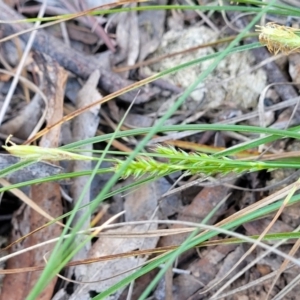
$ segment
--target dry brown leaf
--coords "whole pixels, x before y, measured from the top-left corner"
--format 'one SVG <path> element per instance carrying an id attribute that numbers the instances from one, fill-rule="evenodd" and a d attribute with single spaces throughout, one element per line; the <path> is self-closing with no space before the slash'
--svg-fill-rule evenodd
<path id="1" fill-rule="evenodd" d="M 207 187 L 202 189 L 193 200 L 191 204 L 186 206 L 182 208 L 178 217 L 178 220 L 194 222 L 201 222 L 214 208 L 220 201 L 226 197 L 230 188 L 223 186 L 217 186 L 213 187 Z M 188 234 L 179 234 L 181 235 L 163 237 L 160 241 L 160 246 L 178 245 L 182 243 Z M 223 205 L 209 221 L 209 224 L 213 224 L 218 217 L 223 213 L 227 206 Z M 171 228 L 176 228 L 182 226 L 174 224 Z"/>
<path id="2" fill-rule="evenodd" d="M 199 291 L 203 288 L 207 287 L 210 282 L 214 282 L 223 277 L 228 271 L 244 253 L 243 246 L 238 247 L 235 245 L 221 245 L 209 249 L 204 256 L 195 262 L 190 265 L 189 271 L 191 271 L 191 275 L 181 275 L 177 276 L 174 280 L 174 286 L 176 287 L 177 293 L 173 293 L 173 300 L 187 299 L 195 294 L 195 298 L 199 297 L 208 298 L 207 295 L 203 294 L 199 295 Z"/>
<path id="3" fill-rule="evenodd" d="M 22 110 L 18 116 L 5 123 L 1 128 L 1 132 L 5 134 L 12 134 L 21 139 L 26 140 L 40 119 L 42 115 L 42 110 L 45 109 L 43 101 L 37 93 L 30 103 Z"/>
<path id="4" fill-rule="evenodd" d="M 20 170 L 14 172 L 7 175 L 6 178 L 12 183 L 26 182 L 26 181 L 49 176 L 55 175 L 63 172 L 63 169 L 60 167 L 49 163 L 43 162 L 38 162 L 26 166 Z M 20 162 L 20 158 L 11 155 L 1 154 L 0 157 L 0 170 L 4 170 L 4 169 L 13 165 Z"/>
<path id="5" fill-rule="evenodd" d="M 34 210 L 39 214 L 43 216 L 50 221 L 53 221 L 54 219 L 52 216 L 42 209 L 32 200 L 24 193 L 21 190 L 17 189 L 12 189 L 9 191 L 21 200 L 21 201 L 29 207 Z M 10 183 L 4 179 L 2 178 L 0 178 L 0 184 L 5 187 L 10 185 Z"/>
<path id="6" fill-rule="evenodd" d="M 163 33 L 163 29 L 165 25 L 166 19 L 166 10 L 148 11 L 146 10 L 139 13 L 139 24 L 140 42 L 141 48 L 140 50 L 139 61 L 143 61 L 147 56 L 157 50 L 157 49 L 160 44 Z M 160 0 L 158 1 L 152 1 L 144 5 L 163 5 L 168 2 L 165 0 Z M 144 4 L 139 4 L 142 6 Z"/>
<path id="7" fill-rule="evenodd" d="M 49 110 L 47 116 L 47 120 L 48 124 L 52 124 L 62 117 L 63 111 L 63 103 L 64 89 L 67 77 L 67 73 L 54 61 L 48 57 L 41 55 L 35 57 L 39 64 L 40 68 L 43 69 L 43 74 L 47 74 L 45 78 L 43 90 L 49 100 Z M 54 217 L 59 217 L 62 213 L 62 207 L 59 184 L 55 182 L 38 184 L 31 188 L 31 192 L 32 198 L 39 207 L 48 214 Z M 1 295 L 1 299 L 24 300 L 28 294 L 40 277 L 41 272 L 35 272 L 33 273 L 26 273 L 14 274 L 5 276 Z M 12 239 L 15 240 L 48 222 L 43 216 L 30 208 L 22 206 L 18 211 L 12 221 L 14 227 Z M 17 257 L 14 257 L 9 260 L 7 266 L 9 268 L 17 268 L 37 265 L 44 262 L 44 257 L 53 247 L 53 245 L 48 245 L 33 251 L 27 252 Z M 30 236 L 21 244 L 17 244 L 13 245 L 12 250 L 14 251 L 34 245 L 57 236 L 61 233 L 61 228 L 58 224 L 53 224 Z M 44 147 L 57 147 L 59 139 L 59 127 L 57 127 L 45 135 L 41 141 L 40 145 Z M 45 300 L 51 298 L 56 280 L 54 278 L 38 299 Z M 18 288 L 12 294 L 12 288 L 18 285 Z"/>
<path id="8" fill-rule="evenodd" d="M 91 299 L 89 292 L 91 290 L 99 293 L 110 287 L 129 275 L 135 270 L 131 270 L 137 267 L 145 261 L 149 257 L 147 256 L 141 257 L 133 257 L 122 259 L 116 259 L 111 261 L 96 263 L 88 265 L 87 271 L 85 275 L 82 279 L 83 282 L 99 281 L 95 283 L 89 283 L 80 285 L 70 299 L 70 300 L 81 299 Z M 91 250 L 88 254 L 90 258 L 105 255 L 127 252 L 137 249 L 146 249 L 155 247 L 158 239 L 156 236 L 151 238 L 144 238 L 140 239 L 134 238 L 100 238 L 93 246 Z M 150 225 L 143 225 L 132 227 L 131 226 L 123 227 L 122 230 L 133 231 L 131 230 L 144 232 L 148 230 L 152 230 L 156 228 L 156 224 Z M 122 290 L 121 290 L 116 294 L 110 299 L 117 299 Z M 118 230 L 114 230 L 116 233 Z"/>
<path id="9" fill-rule="evenodd" d="M 82 281 L 87 282 L 100 281 L 92 284 L 84 284 L 80 285 L 70 299 L 90 299 L 89 291 L 92 290 L 100 293 L 134 271 L 133 268 L 136 268 L 146 260 L 148 256 L 141 257 L 133 257 L 92 264 L 87 266 L 87 272 Z M 157 201 L 160 197 L 154 183 L 149 183 L 131 192 L 126 195 L 125 205 L 126 213 L 125 215 L 126 221 L 136 221 L 156 218 L 155 213 L 157 205 Z M 93 245 L 89 253 L 89 257 L 93 257 L 111 254 L 115 254 L 140 249 L 138 250 L 153 248 L 157 245 L 158 237 L 144 238 L 114 238 L 100 237 Z M 147 225 L 128 226 L 112 231 L 115 233 L 119 231 L 144 231 L 157 229 L 157 224 Z M 120 291 L 109 299 L 117 299 L 123 290 Z"/>
<path id="10" fill-rule="evenodd" d="M 102 66 L 102 62 L 93 56 L 87 57 L 81 53 L 72 48 L 68 47 L 59 40 L 47 34 L 44 30 L 40 29 L 37 33 L 35 41 L 33 45 L 34 50 L 50 55 L 54 59 L 58 61 L 58 63 L 66 69 L 82 78 L 86 79 L 95 69 L 99 69 L 102 73 L 99 84 L 99 86 L 109 93 L 113 93 L 120 90 L 131 83 L 131 81 L 124 80 L 118 75 L 109 70 L 105 70 Z M 17 13 L 2 2 L 0 2 L 0 17 L 3 21 L 7 20 L 10 21 L 22 19 L 22 16 Z M 33 30 L 29 23 L 21 23 L 19 24 L 15 23 L 5 24 L 4 22 L 3 27 L 4 35 L 8 36 L 15 32 L 20 32 L 24 30 Z M 157 94 L 157 91 L 150 89 L 149 87 L 145 88 L 141 87 L 141 91 L 138 95 L 135 104 L 144 103 Z M 127 91 L 127 93 L 123 93 L 119 97 L 130 104 L 136 95 L 136 91 Z M 19 37 L 27 43 L 28 35 L 23 34 Z M 119 4 L 125 4 L 126 1 L 118 1 Z M 48 47 L 48 45 L 56 45 L 52 47 Z"/>
<path id="11" fill-rule="evenodd" d="M 91 108 L 90 110 L 86 111 L 73 120 L 72 127 L 73 139 L 76 141 L 87 139 L 95 136 L 98 126 L 100 120 L 99 115 L 100 105 Z M 97 91 L 97 86 L 100 76 L 100 72 L 97 70 L 92 73 L 87 81 L 77 95 L 76 108 L 79 109 L 88 105 L 101 98 L 101 94 Z M 74 178 L 71 188 L 71 195 L 74 200 L 74 205 L 76 204 L 89 180 L 89 176 L 82 176 L 80 177 Z M 76 172 L 91 170 L 93 165 L 91 161 L 80 161 L 76 160 L 73 165 L 73 171 Z M 90 244 L 88 241 L 83 248 L 73 257 L 73 260 L 80 260 L 86 258 L 87 252 L 90 248 Z M 70 272 L 75 271 L 75 278 L 80 281 L 85 273 L 86 265 L 81 266 L 78 266 L 73 269 L 71 268 Z M 74 225 L 83 217 L 86 212 L 89 212 L 89 206 L 85 209 L 82 209 L 77 212 L 74 218 L 73 223 Z M 81 154 L 88 156 L 93 155 L 88 151 L 93 149 L 93 145 L 86 145 L 82 150 Z M 90 203 L 90 192 L 89 189 L 82 199 L 81 206 Z M 88 229 L 90 226 L 91 218 L 87 217 L 83 226 L 82 229 Z M 87 238 L 84 236 L 78 236 L 76 242 L 76 243 L 80 244 Z"/>
<path id="12" fill-rule="evenodd" d="M 118 56 L 117 61 L 121 61 L 125 59 L 125 65 L 133 65 L 137 59 L 139 54 L 140 40 L 138 27 L 138 23 L 137 12 L 133 11 L 128 12 L 130 13 L 121 13 L 119 16 L 119 20 L 116 32 L 117 43 L 120 49 Z M 128 71 L 125 76 L 123 77 L 128 77 Z"/>

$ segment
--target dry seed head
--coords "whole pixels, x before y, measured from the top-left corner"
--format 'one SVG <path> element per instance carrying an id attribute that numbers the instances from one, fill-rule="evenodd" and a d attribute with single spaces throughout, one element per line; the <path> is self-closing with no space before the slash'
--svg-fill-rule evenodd
<path id="1" fill-rule="evenodd" d="M 296 52 L 300 52 L 300 37 L 294 32 L 300 32 L 299 30 L 294 28 L 280 25 L 273 23 L 268 23 L 264 26 L 255 26 L 259 28 L 255 30 L 260 32 L 259 40 L 262 44 L 266 46 L 271 53 L 277 54 L 281 52 L 288 54 Z"/>

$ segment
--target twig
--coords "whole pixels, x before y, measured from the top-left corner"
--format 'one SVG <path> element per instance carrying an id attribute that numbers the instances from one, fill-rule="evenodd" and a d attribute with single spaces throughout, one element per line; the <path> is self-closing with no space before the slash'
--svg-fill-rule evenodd
<path id="1" fill-rule="evenodd" d="M 128 86 L 132 82 L 128 80 L 124 80 L 118 75 L 104 68 L 101 63 L 97 58 L 90 56 L 88 57 L 79 52 L 74 49 L 67 46 L 62 42 L 56 38 L 48 34 L 43 30 L 39 30 L 36 35 L 36 38 L 32 46 L 33 49 L 48 55 L 58 62 L 61 66 L 83 79 L 87 79 L 90 74 L 96 69 L 99 69 L 102 75 L 99 81 L 99 87 L 108 92 L 109 94 L 119 90 L 124 87 Z M 0 19 L 4 21 L 15 21 L 23 18 L 22 16 L 10 8 L 2 1 L 0 1 Z M 3 32 L 3 35 L 7 36 L 26 29 L 31 28 L 30 24 L 24 23 L 17 23 L 5 24 L 1 24 Z M 142 87 L 135 103 L 136 104 L 147 102 L 158 93 L 148 87 L 144 88 Z M 135 98 L 136 92 L 131 91 L 119 96 L 119 98 L 127 102 L 131 102 Z M 26 44 L 29 38 L 28 34 L 23 34 L 19 36 Z"/>

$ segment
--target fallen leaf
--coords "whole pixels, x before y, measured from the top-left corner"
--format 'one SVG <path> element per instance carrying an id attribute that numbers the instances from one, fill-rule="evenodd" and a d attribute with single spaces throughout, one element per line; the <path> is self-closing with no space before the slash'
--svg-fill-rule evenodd
<path id="1" fill-rule="evenodd" d="M 54 123 L 62 117 L 63 113 L 63 102 L 64 90 L 67 74 L 57 63 L 50 58 L 42 55 L 35 55 L 43 74 L 48 74 L 44 78 L 44 85 L 43 89 L 49 101 L 49 108 L 46 118 L 49 125 Z M 31 195 L 36 204 L 44 211 L 55 218 L 61 215 L 63 211 L 61 201 L 60 188 L 58 182 L 50 182 L 31 186 Z M 7 275 L 5 276 L 0 300 L 1 299 L 24 300 L 36 283 L 40 276 L 41 272 L 34 272 L 32 273 L 23 273 Z M 14 229 L 12 232 L 12 240 L 15 240 L 44 225 L 49 221 L 46 218 L 28 206 L 22 206 L 17 212 L 12 221 Z M 44 263 L 44 256 L 52 251 L 53 245 L 47 245 L 32 251 L 26 252 L 16 257 L 9 259 L 7 264 L 7 268 L 18 268 L 37 265 Z M 12 245 L 12 251 L 20 250 L 53 238 L 59 236 L 62 227 L 56 224 L 53 224 L 31 235 L 21 243 Z M 59 127 L 48 132 L 41 140 L 40 145 L 44 147 L 57 147 L 59 139 Z M 56 281 L 54 278 L 37 299 L 44 300 L 51 298 Z M 18 285 L 18 289 L 14 289 L 14 293 L 12 293 L 12 288 Z"/>
<path id="2" fill-rule="evenodd" d="M 95 136 L 98 126 L 100 120 L 99 116 L 100 105 L 92 107 L 89 111 L 86 111 L 78 116 L 73 120 L 72 127 L 73 139 L 76 141 L 87 139 Z M 97 69 L 91 75 L 85 84 L 79 92 L 77 96 L 76 107 L 78 109 L 84 107 L 101 98 L 101 94 L 97 91 L 97 86 L 100 77 L 100 73 Z M 81 195 L 81 194 L 89 180 L 89 176 L 81 176 L 74 179 L 70 188 L 71 196 L 74 200 L 74 207 Z M 73 162 L 73 171 L 76 172 L 84 171 L 92 169 L 92 161 L 82 161 L 78 160 Z M 76 254 L 73 258 L 73 260 L 80 260 L 86 258 L 87 252 L 90 248 L 90 242 L 87 242 Z M 75 278 L 80 281 L 85 273 L 86 265 L 82 265 L 74 268 L 70 268 L 70 273 L 75 272 Z M 79 210 L 76 214 L 73 221 L 73 226 L 90 210 L 88 206 L 87 208 Z M 81 154 L 87 156 L 91 156 L 90 150 L 93 150 L 93 145 L 87 145 L 82 148 Z M 90 203 L 90 192 L 89 189 L 82 199 L 81 206 Z M 81 229 L 88 229 L 90 226 L 91 220 L 90 216 L 86 218 Z M 76 242 L 79 246 L 86 238 L 83 234 L 83 236 L 78 236 Z"/>
<path id="3" fill-rule="evenodd" d="M 80 300 L 91 299 L 89 291 L 100 293 L 133 272 L 133 268 L 137 268 L 142 263 L 147 260 L 148 256 L 141 257 L 132 257 L 101 262 L 93 264 L 87 266 L 86 274 L 82 280 L 83 284 L 79 286 L 69 300 L 82 299 Z M 137 221 L 157 218 L 155 213 L 159 196 L 158 192 L 155 188 L 155 183 L 149 183 L 140 188 L 134 190 L 126 194 L 125 207 L 126 212 L 125 215 L 126 221 Z M 159 237 L 123 238 L 118 238 L 100 237 L 93 245 L 87 257 L 95 257 L 133 251 L 146 249 L 155 248 Z M 114 233 L 127 231 L 130 232 L 144 232 L 147 237 L 147 231 L 157 229 L 157 223 L 149 225 L 127 226 L 113 230 Z M 115 295 L 106 299 L 117 299 L 124 289 L 120 289 Z M 92 281 L 96 281 L 96 283 L 87 283 Z"/>

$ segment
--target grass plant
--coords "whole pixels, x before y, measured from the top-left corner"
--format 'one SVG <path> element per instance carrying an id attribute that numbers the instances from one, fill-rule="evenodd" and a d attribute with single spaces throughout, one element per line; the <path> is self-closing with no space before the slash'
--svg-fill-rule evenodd
<path id="1" fill-rule="evenodd" d="M 90 204 L 90 211 L 94 211 L 102 201 L 122 191 L 128 191 L 141 185 L 167 175 L 180 171 L 188 175 L 198 174 L 204 177 L 219 175 L 223 176 L 229 173 L 240 174 L 265 170 L 270 171 L 282 168 L 300 169 L 300 159 L 295 157 L 272 160 L 239 159 L 235 155 L 240 152 L 281 139 L 287 138 L 300 139 L 299 126 L 286 130 L 282 130 L 241 125 L 223 125 L 218 124 L 204 125 L 182 125 L 164 126 L 165 122 L 172 116 L 199 84 L 205 80 L 225 57 L 241 51 L 247 51 L 265 45 L 274 53 L 281 51 L 288 52 L 298 51 L 298 44 L 288 44 L 287 35 L 294 40 L 299 38 L 296 31 L 286 27 L 274 25 L 259 27 L 261 40 L 263 44 L 257 43 L 240 46 L 238 44 L 261 19 L 266 13 L 281 16 L 300 16 L 300 10 L 287 5 L 278 5 L 275 0 L 267 2 L 259 1 L 237 0 L 238 5 L 214 6 L 146 6 L 140 7 L 90 11 L 94 15 L 123 12 L 131 10 L 176 9 L 185 9 L 221 12 L 232 11 L 249 12 L 254 14 L 248 26 L 231 42 L 221 51 L 192 61 L 160 73 L 132 87 L 137 88 L 141 85 L 207 60 L 211 62 L 210 67 L 201 73 L 195 82 L 190 85 L 162 118 L 158 120 L 154 127 L 122 131 L 118 129 L 113 133 L 73 143 L 57 149 L 42 150 L 35 146 L 21 146 L 13 145 L 6 150 L 15 150 L 14 154 L 23 158 L 18 164 L 0 171 L 0 176 L 4 177 L 8 174 L 16 171 L 28 164 L 56 156 L 56 160 L 71 159 L 83 159 L 75 153 L 82 146 L 106 140 L 110 141 L 100 157 L 94 156 L 98 163 L 93 170 L 88 172 L 67 173 L 33 180 L 0 188 L 0 193 L 10 189 L 50 181 L 86 175 L 90 176 L 89 183 L 82 192 L 82 197 L 87 191 L 95 175 L 101 173 L 113 172 L 113 176 L 95 199 Z M 241 243 L 243 239 L 248 239 L 234 233 L 234 229 L 242 224 L 265 216 L 270 213 L 278 210 L 283 204 L 292 205 L 300 201 L 300 196 L 290 192 L 296 186 L 291 186 L 275 195 L 247 208 L 211 227 L 205 225 L 205 219 L 192 233 L 183 244 L 174 249 L 159 255 L 116 284 L 93 299 L 104 299 L 144 274 L 163 264 L 164 266 L 139 298 L 146 299 L 151 293 L 163 275 L 181 253 L 207 242 L 221 232 L 232 235 L 238 238 L 226 240 L 222 243 Z M 191 153 L 169 146 L 157 145 L 147 152 L 145 149 L 150 139 L 158 132 L 165 133 L 171 131 L 186 131 L 193 130 L 197 132 L 210 130 L 244 132 L 253 133 L 253 140 L 213 154 L 196 152 Z M 67 223 L 58 241 L 38 282 L 29 295 L 27 300 L 35 300 L 52 278 L 61 271 L 79 249 L 72 248 L 73 241 L 85 220 L 84 217 L 72 230 L 70 225 L 77 210 L 82 208 L 79 200 L 74 210 L 61 217 L 67 217 Z M 116 138 L 145 135 L 131 154 L 110 151 L 111 141 Z M 111 190 L 118 180 L 130 176 L 136 177 L 134 183 L 115 191 Z M 275 239 L 285 239 L 293 237 L 300 237 L 298 233 L 287 232 L 276 235 L 266 235 L 262 240 Z M 100 169 L 100 165 L 105 159 L 112 162 L 113 166 L 105 169 Z M 48 22 L 62 20 L 73 16 L 61 16 L 56 18 L 42 18 Z M 259 237 L 252 237 L 251 243 L 256 241 Z M 34 18 L 25 21 L 32 22 L 38 20 Z M 121 154 L 125 159 L 115 157 Z M 93 235 L 88 236 L 87 240 L 92 239 Z M 289 202 L 284 203 L 288 196 Z M 266 247 L 261 242 L 259 246 Z M 265 137 L 258 137 L 262 133 Z"/>

